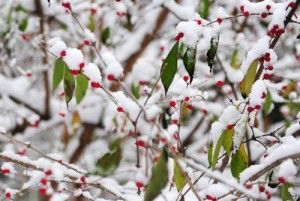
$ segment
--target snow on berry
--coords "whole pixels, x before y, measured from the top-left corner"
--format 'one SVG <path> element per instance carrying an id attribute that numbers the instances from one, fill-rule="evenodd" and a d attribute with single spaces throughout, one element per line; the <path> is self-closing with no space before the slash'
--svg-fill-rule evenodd
<path id="1" fill-rule="evenodd" d="M 1 173 L 5 175 L 10 175 L 16 173 L 16 171 L 14 167 L 11 163 L 6 162 L 2 164 L 1 167 Z"/>
<path id="2" fill-rule="evenodd" d="M 49 51 L 55 55 L 57 57 L 64 57 L 66 53 L 67 48 L 66 44 L 62 41 L 58 41 L 54 43 L 49 49 Z"/>
<path id="3" fill-rule="evenodd" d="M 97 65 L 93 63 L 89 63 L 83 70 L 83 74 L 87 76 L 89 79 L 93 88 L 99 88 L 97 87 L 96 86 L 96 82 L 100 87 L 101 85 L 102 78 L 101 73 L 98 66 Z M 94 85 L 92 84 L 93 82 L 94 84 Z"/>
<path id="4" fill-rule="evenodd" d="M 288 159 L 282 163 L 279 167 L 279 169 L 277 175 L 278 180 L 281 180 L 281 183 L 286 183 L 284 182 L 292 183 L 294 182 L 296 174 L 297 174 L 297 168 L 292 159 Z"/>
<path id="5" fill-rule="evenodd" d="M 194 21 L 181 21 L 177 26 L 176 28 L 177 32 L 177 36 L 180 36 L 181 41 L 183 41 L 189 47 L 194 48 L 198 40 L 200 32 L 200 28 L 196 22 Z M 180 34 L 181 33 L 183 34 Z"/>
<path id="6" fill-rule="evenodd" d="M 81 50 L 74 48 L 68 48 L 66 51 L 66 55 L 63 59 L 64 61 L 67 65 L 71 71 L 72 74 L 78 74 L 80 70 L 80 65 L 85 62 L 84 61 L 83 55 L 81 51 Z"/>
<path id="7" fill-rule="evenodd" d="M 118 60 L 117 60 L 113 54 L 107 51 L 106 50 L 103 54 L 102 52 L 102 57 L 106 66 L 105 71 L 106 75 L 113 75 L 115 79 L 117 79 L 121 77 L 123 73 L 123 69 L 121 65 Z"/>

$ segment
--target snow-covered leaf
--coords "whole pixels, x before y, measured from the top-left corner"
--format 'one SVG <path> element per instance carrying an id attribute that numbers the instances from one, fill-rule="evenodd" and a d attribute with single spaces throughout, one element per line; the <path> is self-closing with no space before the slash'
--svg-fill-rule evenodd
<path id="1" fill-rule="evenodd" d="M 190 78 L 190 82 L 192 82 L 194 74 L 196 59 L 196 55 L 197 47 L 193 48 L 188 47 L 184 55 L 183 60 L 184 65 L 186 70 L 188 73 Z"/>
<path id="2" fill-rule="evenodd" d="M 231 59 L 231 67 L 234 69 L 239 69 L 239 65 L 238 60 L 239 52 L 237 48 L 235 48 L 232 54 Z"/>
<path id="3" fill-rule="evenodd" d="M 247 161 L 245 161 L 245 159 L 242 152 L 243 152 L 240 148 L 232 157 L 230 166 L 231 168 L 231 172 L 233 176 L 239 180 L 239 176 L 241 172 L 247 168 Z"/>
<path id="4" fill-rule="evenodd" d="M 271 92 L 268 92 L 265 100 L 263 106 L 263 112 L 264 116 L 266 116 L 270 114 L 272 107 L 273 102 L 272 97 L 270 93 Z"/>
<path id="5" fill-rule="evenodd" d="M 212 72 L 212 68 L 213 68 L 215 57 L 217 52 L 219 39 L 219 35 L 216 37 L 212 37 L 210 43 L 210 47 L 208 51 L 207 52 L 207 59 L 208 65 L 210 68 L 210 72 Z"/>
<path id="6" fill-rule="evenodd" d="M 69 69 L 66 66 L 64 73 L 64 90 L 65 100 L 67 104 L 70 102 L 73 96 L 74 91 L 75 87 L 75 81 L 74 77 L 71 73 Z"/>
<path id="7" fill-rule="evenodd" d="M 111 30 L 109 26 L 107 27 L 103 30 L 103 31 L 101 35 L 101 39 L 102 43 L 106 44 L 108 40 L 109 39 L 111 34 Z"/>

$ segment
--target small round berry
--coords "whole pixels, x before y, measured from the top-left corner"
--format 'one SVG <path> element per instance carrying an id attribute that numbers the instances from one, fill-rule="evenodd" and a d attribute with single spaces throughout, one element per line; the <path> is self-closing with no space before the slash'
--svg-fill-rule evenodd
<path id="1" fill-rule="evenodd" d="M 136 187 L 139 189 L 143 188 L 144 186 L 143 182 L 139 181 L 136 181 Z"/>
<path id="2" fill-rule="evenodd" d="M 252 189 L 253 185 L 251 182 L 247 182 L 245 185 L 246 188 L 248 189 Z"/>
<path id="3" fill-rule="evenodd" d="M 51 171 L 50 169 L 46 171 L 45 174 L 47 176 L 51 176 L 52 174 L 52 169 Z"/>
<path id="4" fill-rule="evenodd" d="M 185 75 L 184 77 L 183 75 L 183 79 L 186 83 L 189 79 L 189 76 Z"/>
<path id="5" fill-rule="evenodd" d="M 268 95 L 264 92 L 263 92 L 261 97 L 262 99 L 266 98 L 266 95 Z"/>
<path id="6" fill-rule="evenodd" d="M 266 62 L 270 62 L 271 58 L 269 57 L 264 57 L 264 59 Z"/>
<path id="7" fill-rule="evenodd" d="M 247 108 L 248 113 L 249 112 L 250 113 L 254 111 L 254 108 L 250 106 Z"/>
<path id="8" fill-rule="evenodd" d="M 267 13 L 263 12 L 262 14 L 261 12 L 261 17 L 264 18 L 265 18 L 269 15 Z"/>
<path id="9" fill-rule="evenodd" d="M 263 80 L 269 80 L 271 77 L 271 75 L 266 73 L 266 74 L 263 75 Z"/>
<path id="10" fill-rule="evenodd" d="M 42 178 L 40 182 L 42 185 L 46 185 L 48 182 L 47 178 Z"/>
<path id="11" fill-rule="evenodd" d="M 5 195 L 6 198 L 11 198 L 11 193 L 10 192 L 6 192 Z"/>
<path id="12" fill-rule="evenodd" d="M 249 11 L 246 11 L 242 14 L 246 17 L 250 16 L 250 15 Z"/>
<path id="13" fill-rule="evenodd" d="M 287 84 L 286 86 L 285 84 L 282 88 L 282 91 L 286 91 L 288 88 Z"/>
<path id="14" fill-rule="evenodd" d="M 262 109 L 261 108 L 261 105 L 255 105 L 255 109 L 258 110 Z"/>
<path id="15" fill-rule="evenodd" d="M 97 9 L 95 8 L 90 8 L 91 15 L 95 15 L 97 11 Z"/>
<path id="16" fill-rule="evenodd" d="M 62 2 L 62 6 L 67 9 L 71 10 L 71 4 L 68 2 Z"/>
<path id="17" fill-rule="evenodd" d="M 267 195 L 267 200 L 269 200 L 273 197 L 272 196 L 269 192 Z"/>
<path id="18" fill-rule="evenodd" d="M 115 80 L 115 76 L 112 74 L 108 74 L 107 77 L 108 80 L 111 81 Z"/>
<path id="19" fill-rule="evenodd" d="M 259 191 L 262 192 L 266 191 L 265 190 L 265 186 L 261 185 L 259 187 Z"/>
<path id="20" fill-rule="evenodd" d="M 101 88 L 101 84 L 98 82 L 91 82 L 91 87 L 94 88 Z"/>
<path id="21" fill-rule="evenodd" d="M 271 5 L 266 5 L 266 9 L 269 11 L 271 9 Z"/>
<path id="22" fill-rule="evenodd" d="M 220 24 L 223 22 L 223 19 L 219 17 L 219 18 L 216 19 L 217 23 Z"/>
<path id="23" fill-rule="evenodd" d="M 245 7 L 243 6 L 245 5 L 241 5 L 240 7 L 240 11 L 243 12 L 244 12 Z"/>
<path id="24" fill-rule="evenodd" d="M 23 149 L 19 149 L 17 152 L 18 155 L 23 156 L 26 154 L 26 149 L 22 148 Z"/>
<path id="25" fill-rule="evenodd" d="M 195 20 L 198 25 L 201 25 L 202 23 L 203 22 L 199 19 L 198 19 L 196 20 Z"/>
<path id="26" fill-rule="evenodd" d="M 273 70 L 273 66 L 271 65 L 270 65 L 266 68 L 271 71 Z"/>
<path id="27" fill-rule="evenodd" d="M 85 67 L 85 64 L 84 63 L 80 63 L 79 66 L 81 70 Z"/>
<path id="28" fill-rule="evenodd" d="M 47 190 L 45 189 L 47 188 L 40 188 L 39 191 L 40 195 L 46 195 Z"/>
<path id="29" fill-rule="evenodd" d="M 146 144 L 144 140 L 138 140 L 135 142 L 136 146 L 140 147 L 144 147 L 145 149 L 146 145 Z"/>
<path id="30" fill-rule="evenodd" d="M 124 111 L 123 107 L 119 106 L 118 108 L 117 106 L 117 110 L 119 113 L 124 112 Z"/>
<path id="31" fill-rule="evenodd" d="M 228 126 L 227 124 L 227 129 L 230 130 L 234 128 L 234 125 L 233 124 L 229 124 Z"/>
<path id="32" fill-rule="evenodd" d="M 62 50 L 60 53 L 61 58 L 62 57 L 65 57 L 66 55 L 66 50 Z"/>
<path id="33" fill-rule="evenodd" d="M 172 123 L 176 125 L 178 124 L 178 119 L 172 119 Z"/>
<path id="34" fill-rule="evenodd" d="M 185 98 L 184 96 L 184 101 L 187 102 L 190 100 L 190 97 L 186 96 Z"/>
<path id="35" fill-rule="evenodd" d="M 294 8 L 296 7 L 296 3 L 294 2 L 290 2 L 289 5 L 289 7 Z"/>
<path id="36" fill-rule="evenodd" d="M 222 81 L 217 81 L 216 86 L 219 87 L 223 87 L 224 86 L 224 82 Z"/>
<path id="37" fill-rule="evenodd" d="M 183 32 L 179 32 L 176 36 L 175 39 L 176 41 L 180 41 L 180 39 L 184 37 L 184 33 Z"/>
<path id="38" fill-rule="evenodd" d="M 283 177 L 281 175 L 278 179 L 278 183 L 282 184 L 286 183 L 286 179 Z"/>
<path id="39" fill-rule="evenodd" d="M 86 177 L 85 176 L 81 176 L 80 178 L 80 182 L 83 184 L 87 183 L 86 182 Z"/>
<path id="40" fill-rule="evenodd" d="M 206 199 L 211 200 L 214 198 L 210 195 L 208 193 L 206 196 Z"/>
<path id="41" fill-rule="evenodd" d="M 71 74 L 75 76 L 76 75 L 78 75 L 80 71 L 78 70 L 70 70 Z"/>
<path id="42" fill-rule="evenodd" d="M 89 40 L 85 40 L 83 41 L 84 45 L 88 45 L 87 46 L 91 45 L 91 41 Z"/>
<path id="43" fill-rule="evenodd" d="M 169 104 L 170 107 L 175 107 L 176 106 L 176 102 L 174 101 L 170 101 Z"/>
<path id="44" fill-rule="evenodd" d="M 5 174 L 10 174 L 10 169 L 1 169 L 2 174 L 7 175 Z"/>
<path id="45" fill-rule="evenodd" d="M 189 110 L 193 110 L 193 106 L 189 104 L 188 106 L 187 104 L 187 109 Z"/>

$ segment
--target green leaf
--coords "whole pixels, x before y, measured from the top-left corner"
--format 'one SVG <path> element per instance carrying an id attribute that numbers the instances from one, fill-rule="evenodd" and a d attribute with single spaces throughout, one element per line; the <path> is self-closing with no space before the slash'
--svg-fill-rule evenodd
<path id="1" fill-rule="evenodd" d="M 243 97 L 247 97 L 250 94 L 252 86 L 255 80 L 256 72 L 258 64 L 258 60 L 257 59 L 253 61 L 248 70 L 244 78 L 240 84 L 240 90 Z"/>
<path id="2" fill-rule="evenodd" d="M 18 29 L 22 32 L 24 32 L 26 30 L 28 23 L 28 17 L 23 18 L 21 21 L 20 21 L 18 25 Z"/>
<path id="3" fill-rule="evenodd" d="M 210 43 L 210 47 L 208 51 L 207 52 L 207 59 L 208 65 L 210 68 L 210 72 L 212 72 L 213 64 L 214 66 L 214 61 L 217 51 L 219 39 L 219 34 L 217 38 L 213 37 L 211 39 Z"/>
<path id="4" fill-rule="evenodd" d="M 140 97 L 140 85 L 138 84 L 132 83 L 131 87 L 131 91 L 133 95 L 136 99 L 139 99 Z"/>
<path id="5" fill-rule="evenodd" d="M 81 73 L 80 74 L 76 76 L 76 84 L 75 91 L 76 101 L 78 105 L 84 97 L 87 91 L 88 87 L 88 80 L 86 76 Z"/>
<path id="6" fill-rule="evenodd" d="M 209 165 L 211 168 L 213 161 L 213 144 L 210 144 L 208 151 L 208 159 Z"/>
<path id="7" fill-rule="evenodd" d="M 153 201 L 161 192 L 164 189 L 168 182 L 168 169 L 167 165 L 168 161 L 168 155 L 165 149 L 163 149 L 160 155 L 160 157 L 158 161 L 155 165 L 152 170 L 152 174 L 149 182 L 145 190 L 144 201 Z"/>
<path id="8" fill-rule="evenodd" d="M 232 148 L 233 139 L 234 129 L 228 130 L 227 128 L 224 132 L 223 136 L 224 134 L 224 136 L 222 144 L 228 156 L 230 156 Z"/>
<path id="9" fill-rule="evenodd" d="M 186 53 L 187 49 L 187 45 L 183 42 L 182 41 L 179 45 L 178 53 L 180 58 L 183 58 L 185 53 Z"/>
<path id="10" fill-rule="evenodd" d="M 201 17 L 205 19 L 207 18 L 209 14 L 210 4 L 210 0 L 201 0 L 200 3 L 199 13 Z"/>
<path id="11" fill-rule="evenodd" d="M 54 64 L 54 70 L 53 75 L 52 88 L 53 92 L 59 85 L 62 80 L 63 80 L 65 68 L 65 64 L 63 60 L 61 59 L 57 59 Z"/>
<path id="12" fill-rule="evenodd" d="M 288 184 L 285 184 L 281 186 L 281 190 L 280 194 L 282 201 L 287 201 L 292 200 L 292 198 L 288 190 L 288 188 L 292 187 L 292 185 L 287 183 Z"/>
<path id="13" fill-rule="evenodd" d="M 244 159 L 243 154 L 240 149 L 235 153 L 237 154 L 234 154 L 231 160 L 231 165 L 230 163 L 231 168 L 231 172 L 234 177 L 239 180 L 239 176 L 241 172 L 245 170 L 247 167 L 247 163 Z"/>
<path id="14" fill-rule="evenodd" d="M 111 34 L 111 30 L 110 27 L 106 27 L 103 31 L 101 35 L 101 39 L 102 43 L 106 44 Z"/>
<path id="15" fill-rule="evenodd" d="M 96 28 L 96 20 L 94 16 L 92 15 L 90 15 L 88 21 L 88 23 L 87 27 L 91 32 L 95 32 Z"/>
<path id="16" fill-rule="evenodd" d="M 269 91 L 268 92 L 266 98 L 263 104 L 263 112 L 264 116 L 268 116 L 269 115 L 271 111 L 272 105 L 273 102 L 272 97 Z"/>
<path id="17" fill-rule="evenodd" d="M 121 139 L 117 138 L 119 139 L 114 140 L 109 146 L 109 152 L 107 153 L 101 158 L 97 161 L 96 165 L 96 169 L 94 173 L 91 174 L 103 176 L 104 177 L 109 175 L 113 173 L 117 168 L 122 158 Z"/>
<path id="18" fill-rule="evenodd" d="M 71 99 L 72 99 L 75 87 L 75 82 L 74 77 L 71 73 L 69 69 L 66 67 L 65 66 L 64 81 L 64 88 L 65 100 L 67 104 L 67 106 Z"/>
<path id="19" fill-rule="evenodd" d="M 22 5 L 18 4 L 15 9 L 17 13 L 18 12 L 22 12 L 27 13 L 27 11 Z"/>
<path id="20" fill-rule="evenodd" d="M 178 42 L 176 42 L 167 56 L 163 63 L 161 67 L 161 80 L 163 84 L 165 90 L 165 94 L 166 94 L 173 80 L 177 70 L 178 49 Z"/>
<path id="21" fill-rule="evenodd" d="M 181 170 L 177 163 L 174 160 L 174 173 L 173 180 L 175 184 L 176 188 L 178 192 L 181 191 L 186 184 L 187 183 L 186 178 L 184 174 Z"/>
<path id="22" fill-rule="evenodd" d="M 219 152 L 220 153 L 223 142 L 224 137 L 224 133 L 223 133 L 218 140 L 216 145 L 215 148 L 214 153 L 213 151 L 212 166 L 211 164 L 212 168 L 214 168 L 217 162 L 219 156 Z"/>
<path id="23" fill-rule="evenodd" d="M 187 71 L 190 77 L 190 82 L 192 82 L 194 74 L 196 60 L 196 56 L 197 46 L 194 48 L 190 48 L 188 47 L 184 55 L 183 60 L 183 61 L 185 68 Z"/>
<path id="24" fill-rule="evenodd" d="M 238 60 L 239 53 L 237 48 L 235 48 L 232 54 L 231 59 L 231 67 L 234 69 L 239 69 L 239 65 Z"/>

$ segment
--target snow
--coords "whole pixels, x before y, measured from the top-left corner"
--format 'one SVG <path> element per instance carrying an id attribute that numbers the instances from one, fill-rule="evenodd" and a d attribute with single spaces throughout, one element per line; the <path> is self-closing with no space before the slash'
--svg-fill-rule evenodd
<path id="1" fill-rule="evenodd" d="M 192 21 L 183 21 L 179 23 L 176 28 L 177 32 L 177 34 L 181 32 L 184 33 L 184 36 L 182 41 L 186 44 L 187 44 L 187 46 L 191 48 L 195 48 L 196 45 L 199 37 L 200 31 L 200 26 L 196 23 L 198 22 Z"/>
<path id="2" fill-rule="evenodd" d="M 217 143 L 218 139 L 219 139 L 223 132 L 226 128 L 226 125 L 223 124 L 218 121 L 217 121 L 215 122 L 211 125 L 211 128 L 210 133 L 214 144 Z"/>
<path id="3" fill-rule="evenodd" d="M 224 109 L 224 110 L 222 114 L 219 119 L 219 121 L 226 125 L 232 125 L 236 123 L 241 117 L 241 115 L 239 111 L 237 110 L 235 106 L 231 105 Z"/>
<path id="4" fill-rule="evenodd" d="M 49 51 L 55 55 L 57 57 L 61 57 L 61 53 L 64 49 L 65 51 L 67 50 L 67 46 L 66 45 L 63 41 L 58 41 L 54 43 L 49 49 Z"/>
<path id="5" fill-rule="evenodd" d="M 83 55 L 81 51 L 81 50 L 74 48 L 68 48 L 66 51 L 66 55 L 63 59 L 65 63 L 66 63 L 70 70 L 80 70 L 80 64 L 85 62 L 84 61 Z"/>
<path id="6" fill-rule="evenodd" d="M 106 71 L 106 75 L 112 75 L 117 79 L 122 76 L 123 72 L 123 69 L 121 65 L 117 59 L 115 58 L 113 54 L 107 51 L 103 53 L 102 52 L 102 57 L 106 66 L 105 73 Z"/>
<path id="7" fill-rule="evenodd" d="M 89 78 L 91 82 L 94 82 L 101 83 L 102 79 L 102 77 L 100 71 L 98 67 L 95 63 L 89 63 L 83 70 L 83 74 L 87 76 Z"/>
<path id="8" fill-rule="evenodd" d="M 235 152 L 239 149 L 242 142 L 246 133 L 246 129 L 248 116 L 245 114 L 244 113 L 241 117 L 241 118 L 236 124 L 234 128 L 233 145 L 233 151 Z"/>
<path id="9" fill-rule="evenodd" d="M 286 132 L 285 130 L 286 136 L 292 135 L 296 133 L 296 132 L 300 130 L 300 125 L 297 121 L 297 123 L 294 123 L 289 126 L 286 130 Z"/>

